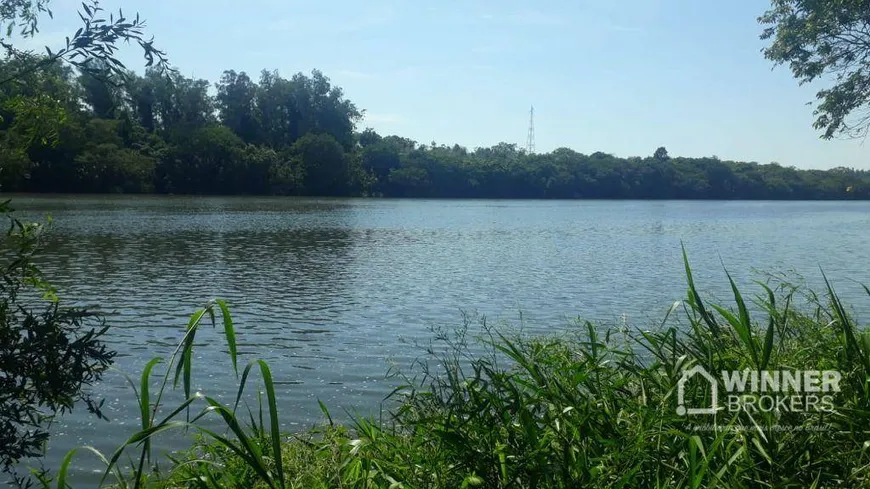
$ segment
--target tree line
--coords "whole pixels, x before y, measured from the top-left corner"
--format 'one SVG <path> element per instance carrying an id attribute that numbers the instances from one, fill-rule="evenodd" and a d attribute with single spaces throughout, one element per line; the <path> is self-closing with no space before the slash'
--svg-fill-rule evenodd
<path id="1" fill-rule="evenodd" d="M 318 70 L 285 78 L 275 71 L 263 71 L 256 80 L 244 72 L 226 71 L 214 86 L 208 80 L 184 77 L 176 71 L 151 68 L 142 75 L 117 69 L 106 61 L 94 60 L 76 68 L 56 61 L 21 77 L 21 65 L 36 61 L 19 57 L 0 61 L 0 77 L 19 75 L 17 82 L 0 85 L 0 189 L 11 192 L 136 193 L 484 198 L 794 199 L 870 199 L 870 172 L 844 168 L 828 170 L 800 170 L 775 164 L 723 161 L 715 157 L 697 158 L 670 157 L 663 146 L 648 157 L 621 158 L 600 152 L 587 155 L 565 148 L 534 155 L 508 142 L 482 148 L 425 144 L 394 135 L 383 136 L 370 129 L 356 130 L 364 113 Z"/>

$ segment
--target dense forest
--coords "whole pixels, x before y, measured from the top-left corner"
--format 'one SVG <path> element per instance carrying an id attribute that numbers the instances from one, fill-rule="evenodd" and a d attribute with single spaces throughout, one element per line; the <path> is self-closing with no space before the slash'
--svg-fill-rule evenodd
<path id="1" fill-rule="evenodd" d="M 225 71 L 213 89 L 209 80 L 185 78 L 177 72 L 149 69 L 143 76 L 132 72 L 121 78 L 95 61 L 82 71 L 59 63 L 22 75 L 22 67 L 34 60 L 0 61 L 0 80 L 16 78 L 0 85 L 0 188 L 5 192 L 147 193 L 488 198 L 780 199 L 870 199 L 870 172 L 841 168 L 829 170 L 799 170 L 781 165 L 722 161 L 717 158 L 671 158 L 663 147 L 648 157 L 619 158 L 599 151 L 588 156 L 564 147 L 544 154 L 530 154 L 511 143 L 470 150 L 456 145 L 421 144 L 401 136 L 382 136 L 370 129 L 357 131 L 363 113 L 320 71 L 284 78 L 276 72 L 263 71 L 257 81 L 243 72 Z"/>

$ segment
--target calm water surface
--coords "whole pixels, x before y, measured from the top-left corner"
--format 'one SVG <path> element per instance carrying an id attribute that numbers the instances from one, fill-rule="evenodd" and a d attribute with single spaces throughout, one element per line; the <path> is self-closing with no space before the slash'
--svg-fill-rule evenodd
<path id="1" fill-rule="evenodd" d="M 847 202 L 462 201 L 149 197 L 15 197 L 13 203 L 29 217 L 53 216 L 55 225 L 42 260 L 43 270 L 69 301 L 101 307 L 113 327 L 108 340 L 119 353 L 115 366 L 136 377 L 150 357 L 170 355 L 190 314 L 208 298 L 226 298 L 235 317 L 243 361 L 256 357 L 269 361 L 279 385 L 280 414 L 287 430 L 301 429 L 319 418 L 318 398 L 339 413 L 344 409 L 373 413 L 393 384 L 383 377 L 391 363 L 407 367 L 420 352 L 412 343 L 432 338 L 431 327 L 462 325 L 462 310 L 514 322 L 522 311 L 526 330 L 551 332 L 570 327 L 573 318 L 647 326 L 685 293 L 679 241 L 686 243 L 701 288 L 715 294 L 726 294 L 722 261 L 742 284 L 764 277 L 752 270 L 801 272 L 811 284 L 819 284 L 821 265 L 859 312 L 870 303 L 852 280 L 870 282 L 866 266 L 870 259 L 870 203 Z M 120 374 L 112 373 L 96 390 L 106 398 L 111 423 L 100 422 L 79 411 L 58 422 L 46 465 L 55 468 L 66 450 L 86 443 L 108 451 L 139 424 L 131 392 Z M 218 332 L 202 333 L 194 364 L 196 387 L 229 403 L 236 384 Z M 95 462 L 81 454 L 79 480 L 94 482 Z M 181 448 L 187 441 L 169 439 L 166 448 Z"/>

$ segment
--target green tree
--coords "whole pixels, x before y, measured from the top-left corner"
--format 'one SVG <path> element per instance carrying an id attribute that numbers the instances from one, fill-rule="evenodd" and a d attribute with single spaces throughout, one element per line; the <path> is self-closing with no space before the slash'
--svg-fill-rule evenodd
<path id="1" fill-rule="evenodd" d="M 291 150 L 296 156 L 302 168 L 305 194 L 322 196 L 347 195 L 350 185 L 351 172 L 349 163 L 342 147 L 335 138 L 328 134 L 322 134 L 308 133 L 295 142 Z"/>
<path id="2" fill-rule="evenodd" d="M 14 132 L 23 138 L 25 146 L 35 143 L 47 144 L 57 139 L 59 127 L 65 122 L 68 114 L 76 109 L 80 95 L 72 82 L 73 72 L 70 68 L 57 63 L 43 67 L 41 70 L 23 73 L 30 62 L 37 62 L 30 59 L 8 58 L 0 62 L 0 77 L 19 76 L 14 83 L 0 84 L 0 129 Z"/>
<path id="3" fill-rule="evenodd" d="M 223 73 L 220 80 L 216 85 L 218 91 L 216 99 L 221 122 L 232 130 L 247 143 L 256 143 L 260 135 L 259 122 L 255 114 L 255 108 L 258 92 L 258 87 L 248 76 L 245 72 L 237 73 L 231 69 Z"/>
<path id="4" fill-rule="evenodd" d="M 358 110 L 354 104 L 345 98 L 340 88 L 332 86 L 328 78 L 315 69 L 310 78 L 299 72 L 289 80 L 280 77 L 277 72 L 263 71 L 260 79 L 256 105 L 256 116 L 260 123 L 262 132 L 261 142 L 276 148 L 288 147 L 308 133 L 322 133 L 327 134 L 340 143 L 345 151 L 352 150 L 356 141 L 354 134 L 355 124 L 362 118 L 362 112 Z"/>
<path id="5" fill-rule="evenodd" d="M 425 168 L 417 167 L 407 167 L 395 169 L 390 171 L 388 178 L 389 183 L 394 195 L 404 197 L 423 197 L 427 195 L 430 185 L 429 173 Z"/>
<path id="6" fill-rule="evenodd" d="M 370 146 L 379 142 L 383 139 L 378 133 L 371 128 L 366 128 L 363 132 L 358 135 L 358 140 L 359 145 L 363 148 Z"/>
<path id="7" fill-rule="evenodd" d="M 47 174 L 46 170 L 52 167 L 56 174 L 52 178 L 68 180 L 70 176 L 53 164 L 52 157 L 57 156 L 60 163 L 62 157 L 70 157 L 56 148 L 62 135 L 71 126 L 79 104 L 79 95 L 72 81 L 73 75 L 71 68 L 55 63 L 40 70 L 23 74 L 16 82 L 0 85 L 0 142 L 3 146 L 3 164 L 0 168 L 0 179 L 7 190 L 23 190 L 25 186 L 32 184 L 31 177 Z M 23 59 L 8 59 L 0 62 L 0 76 L 7 76 L 11 73 L 18 73 L 26 63 Z M 40 186 L 39 190 L 54 190 L 51 186 Z M 70 160 L 63 160 L 67 167 Z"/>
<path id="8" fill-rule="evenodd" d="M 211 125 L 193 130 L 185 139 L 168 150 L 157 169 L 158 183 L 164 192 L 192 194 L 213 194 L 232 193 L 236 188 L 236 180 L 241 171 L 240 167 L 245 165 L 245 143 L 226 126 Z"/>
<path id="9" fill-rule="evenodd" d="M 216 122 L 214 100 L 208 93 L 210 84 L 207 80 L 187 78 L 177 73 L 170 73 L 167 77 L 155 70 L 149 70 L 145 77 L 150 87 L 150 92 L 153 98 L 153 113 L 156 127 L 170 140 L 185 140 L 190 132 L 202 127 Z"/>
<path id="10" fill-rule="evenodd" d="M 153 76 L 149 76 L 149 71 L 146 71 L 146 77 L 140 77 L 134 73 L 128 74 L 127 81 L 125 85 L 126 93 L 131 112 L 139 124 L 147 131 L 152 133 L 157 129 L 155 92 L 153 80 Z"/>
<path id="11" fill-rule="evenodd" d="M 269 192 L 278 195 L 302 195 L 304 188 L 304 169 L 300 160 L 289 148 L 280 153 L 276 162 L 269 167 Z"/>
<path id="12" fill-rule="evenodd" d="M 88 65 L 88 71 L 83 71 L 78 78 L 78 82 L 82 89 L 82 99 L 96 117 L 109 119 L 117 116 L 117 110 L 121 102 L 118 87 L 111 79 L 112 74 L 105 62 L 94 61 Z"/>
<path id="13" fill-rule="evenodd" d="M 667 149 L 664 147 L 658 147 L 654 153 L 653 158 L 661 163 L 670 159 Z"/>
<path id="14" fill-rule="evenodd" d="M 400 166 L 400 160 L 401 148 L 392 141 L 384 139 L 372 144 L 365 146 L 361 151 L 361 163 L 364 169 L 370 172 L 379 180 L 384 180 L 390 171 Z"/>
<path id="15" fill-rule="evenodd" d="M 318 132 L 328 134 L 341 144 L 345 150 L 351 150 L 355 141 L 354 134 L 355 124 L 361 120 L 363 113 L 350 101 L 344 97 L 343 90 L 339 87 L 333 86 L 328 78 L 318 70 L 313 70 L 311 77 L 306 77 L 300 73 L 293 77 L 293 81 L 299 89 L 300 106 L 305 107 L 307 113 L 312 114 L 305 127 L 306 132 Z"/>
<path id="16" fill-rule="evenodd" d="M 156 159 L 140 152 L 126 147 L 121 131 L 124 124 L 122 120 L 99 119 L 91 119 L 85 127 L 85 145 L 74 160 L 76 182 L 72 182 L 77 190 L 86 192 L 139 193 L 151 191 L 154 178 Z"/>
<path id="17" fill-rule="evenodd" d="M 22 222 L 15 218 L 7 201 L 0 205 L 0 214 L 8 223 L 3 248 L 7 261 L 0 266 L 0 391 L 0 464 L 5 472 L 11 471 L 14 463 L 22 458 L 39 456 L 49 435 L 47 425 L 56 414 L 71 410 L 77 401 L 85 402 L 89 410 L 101 416 L 99 403 L 83 392 L 83 387 L 98 382 L 111 363 L 114 353 L 109 351 L 101 339 L 107 329 L 100 317 L 83 309 L 62 307 L 53 289 L 45 280 L 33 261 L 45 229 L 44 225 Z M 43 300 L 35 300 L 41 293 Z"/>
<path id="18" fill-rule="evenodd" d="M 772 0 L 771 8 L 758 19 L 765 26 L 760 39 L 772 41 L 763 54 L 776 65 L 786 64 L 801 84 L 812 82 L 820 78 L 833 80 L 833 86 L 818 91 L 814 127 L 822 132 L 822 138 L 829 139 L 837 135 L 860 137 L 867 134 L 870 123 L 870 26 L 870 0 Z"/>

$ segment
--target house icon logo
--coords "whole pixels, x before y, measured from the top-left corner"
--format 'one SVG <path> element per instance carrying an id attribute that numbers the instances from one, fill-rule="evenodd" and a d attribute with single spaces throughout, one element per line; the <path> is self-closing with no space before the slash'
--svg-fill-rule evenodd
<path id="1" fill-rule="evenodd" d="M 701 366 L 696 366 L 690 369 L 683 370 L 682 375 L 678 383 L 678 401 L 677 414 L 681 416 L 700 414 L 715 414 L 718 408 L 718 384 L 715 378 Z M 710 385 L 711 393 L 711 404 L 709 408 L 687 408 L 685 405 L 685 392 L 686 382 L 698 375 L 706 381 Z"/>

